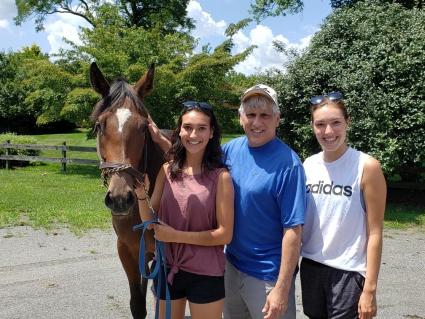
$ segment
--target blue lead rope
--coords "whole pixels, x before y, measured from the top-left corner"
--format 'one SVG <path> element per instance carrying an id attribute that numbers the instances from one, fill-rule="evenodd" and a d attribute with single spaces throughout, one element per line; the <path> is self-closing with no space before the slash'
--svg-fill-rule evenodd
<path id="1" fill-rule="evenodd" d="M 144 238 L 144 234 L 150 224 L 158 224 L 157 219 L 153 220 L 150 220 L 137 225 L 133 226 L 133 230 L 142 230 L 139 253 L 139 269 L 140 273 L 144 278 L 149 279 L 153 279 L 157 278 L 156 301 L 155 319 L 158 319 L 159 313 L 159 304 L 161 293 L 161 289 L 162 277 L 159 271 L 163 271 L 163 277 L 165 281 L 166 297 L 166 306 L 165 319 L 171 319 L 171 307 L 170 294 L 168 285 L 167 280 L 167 274 L 164 243 L 155 239 L 155 252 L 156 262 L 153 270 L 148 274 L 146 273 L 145 264 L 145 251 L 146 251 Z"/>

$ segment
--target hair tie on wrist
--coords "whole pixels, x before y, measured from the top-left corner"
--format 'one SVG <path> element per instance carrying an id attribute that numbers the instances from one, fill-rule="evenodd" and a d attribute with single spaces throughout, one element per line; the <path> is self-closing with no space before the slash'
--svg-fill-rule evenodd
<path id="1" fill-rule="evenodd" d="M 146 200 L 146 197 L 143 198 L 137 197 L 138 200 L 143 200 L 141 201 Z"/>

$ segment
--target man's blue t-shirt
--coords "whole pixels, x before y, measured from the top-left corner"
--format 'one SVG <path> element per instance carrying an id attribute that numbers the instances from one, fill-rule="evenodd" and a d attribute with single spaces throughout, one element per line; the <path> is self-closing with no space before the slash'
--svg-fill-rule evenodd
<path id="1" fill-rule="evenodd" d="M 231 242 L 226 248 L 226 255 L 229 261 L 240 271 L 261 280 L 276 281 L 280 267 L 283 232 L 284 228 L 292 227 L 304 223 L 304 217 L 306 202 L 306 186 L 304 170 L 301 162 L 296 153 L 277 137 L 260 147 L 249 147 L 247 138 L 244 136 L 233 140 L 223 146 L 224 160 L 230 169 L 235 191 L 235 217 L 233 237 Z"/>

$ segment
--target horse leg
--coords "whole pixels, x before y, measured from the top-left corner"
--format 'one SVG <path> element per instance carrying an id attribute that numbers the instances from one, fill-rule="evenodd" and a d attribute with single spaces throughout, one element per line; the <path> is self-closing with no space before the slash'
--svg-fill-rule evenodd
<path id="1" fill-rule="evenodd" d="M 119 240 L 117 243 L 119 256 L 122 264 L 127 276 L 129 284 L 130 292 L 130 307 L 132 315 L 134 319 L 145 319 L 147 315 L 146 306 L 147 280 L 145 279 L 141 280 L 138 263 L 138 248 L 137 250 L 137 254 L 132 253 L 129 248 L 126 244 Z"/>

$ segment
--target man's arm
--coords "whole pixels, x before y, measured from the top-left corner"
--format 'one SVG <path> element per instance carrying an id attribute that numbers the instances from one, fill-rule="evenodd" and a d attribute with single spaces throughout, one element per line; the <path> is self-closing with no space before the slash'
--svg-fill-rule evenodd
<path id="1" fill-rule="evenodd" d="M 269 294 L 263 309 L 264 319 L 271 319 L 276 318 L 287 311 L 289 293 L 292 283 L 294 272 L 299 260 L 300 252 L 302 228 L 301 224 L 294 227 L 285 229 L 282 241 L 282 252 L 280 268 L 278 278 L 275 286 Z"/>

